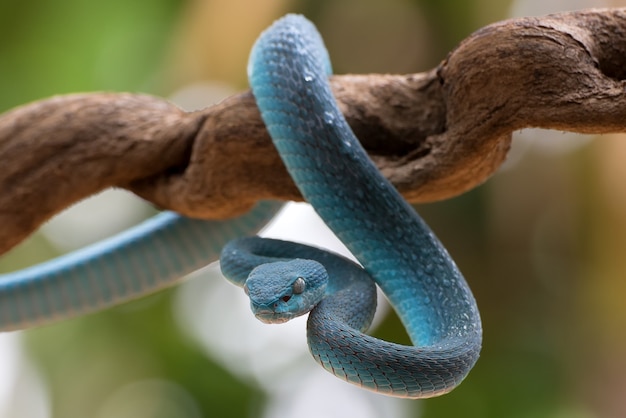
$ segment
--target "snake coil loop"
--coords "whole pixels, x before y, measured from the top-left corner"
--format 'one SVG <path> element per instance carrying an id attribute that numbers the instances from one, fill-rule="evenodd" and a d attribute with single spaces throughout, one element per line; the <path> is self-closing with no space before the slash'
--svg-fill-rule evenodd
<path id="1" fill-rule="evenodd" d="M 267 129 L 289 172 L 304 197 L 360 262 L 364 269 L 341 257 L 313 248 L 287 242 L 257 238 L 241 239 L 227 245 L 222 254 L 221 262 L 223 273 L 238 285 L 247 285 L 253 311 L 264 322 L 282 322 L 307 311 L 302 308 L 311 302 L 293 300 L 307 297 L 310 285 L 300 296 L 290 289 L 297 277 L 323 276 L 329 283 L 309 315 L 307 336 L 313 357 L 327 370 L 346 381 L 377 392 L 400 397 L 419 398 L 435 396 L 448 392 L 460 383 L 478 359 L 482 338 L 481 321 L 475 301 L 466 282 L 445 249 L 419 216 L 378 171 L 360 145 L 334 101 L 327 79 L 330 65 L 322 40 L 312 23 L 299 15 L 288 15 L 276 22 L 259 37 L 252 51 L 248 68 L 251 87 Z M 415 346 L 402 346 L 362 334 L 369 325 L 375 308 L 375 289 L 372 280 L 381 288 L 398 314 Z M 316 261 L 297 263 L 299 271 L 284 267 L 284 260 L 292 258 Z M 279 303 L 282 295 L 288 295 L 288 303 Z M 259 265 L 263 266 L 263 276 L 258 274 Z"/>

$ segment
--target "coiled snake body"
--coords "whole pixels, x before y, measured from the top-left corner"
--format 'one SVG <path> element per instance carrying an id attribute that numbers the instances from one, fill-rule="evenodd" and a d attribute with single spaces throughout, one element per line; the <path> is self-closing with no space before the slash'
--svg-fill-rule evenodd
<path id="1" fill-rule="evenodd" d="M 344 380 L 381 393 L 412 398 L 435 396 L 450 391 L 465 377 L 478 358 L 482 335 L 479 313 L 468 286 L 444 248 L 421 219 L 370 162 L 336 105 L 326 79 L 331 67 L 322 40 L 312 24 L 299 15 L 287 15 L 262 34 L 252 52 L 249 68 L 251 86 L 267 128 L 293 179 L 304 196 L 365 268 L 328 252 L 293 243 L 249 237 L 229 243 L 222 252 L 222 268 L 225 274 L 248 292 L 256 317 L 267 322 L 282 322 L 312 309 L 308 324 L 308 341 L 314 357 L 328 370 Z M 53 261 L 0 277 L 0 330 L 4 331 L 34 326 L 102 309 L 143 295 L 176 282 L 179 277 L 213 261 L 226 241 L 258 231 L 281 205 L 265 202 L 243 218 L 227 222 L 197 221 L 166 213 L 117 237 Z M 403 322 L 415 346 L 404 346 L 375 339 L 362 333 L 370 324 L 375 308 L 375 282 L 380 286 Z"/>
<path id="2" fill-rule="evenodd" d="M 267 322 L 280 322 L 305 312 L 316 303 L 308 299 L 321 299 L 308 318 L 308 339 L 311 352 L 322 366 L 342 379 L 381 393 L 412 398 L 435 396 L 450 391 L 464 378 L 478 358 L 482 335 L 479 313 L 469 287 L 446 251 L 424 222 L 379 172 L 360 145 L 334 101 L 327 79 L 330 68 L 327 52 L 314 26 L 301 16 L 287 15 L 263 33 L 253 48 L 248 69 L 251 87 L 266 126 L 289 172 L 305 198 L 359 261 L 370 276 L 383 290 L 404 324 L 415 346 L 404 346 L 383 341 L 364 335 L 361 331 L 369 326 L 372 311 L 364 307 L 369 303 L 375 307 L 375 294 L 367 283 L 369 279 L 344 259 L 290 243 L 257 239 L 246 239 L 232 243 L 223 250 L 222 271 L 235 282 L 245 286 L 257 317 Z M 329 285 L 320 292 L 320 276 L 325 277 L 324 267 L 329 272 Z M 295 257 L 295 262 L 284 262 Z"/>

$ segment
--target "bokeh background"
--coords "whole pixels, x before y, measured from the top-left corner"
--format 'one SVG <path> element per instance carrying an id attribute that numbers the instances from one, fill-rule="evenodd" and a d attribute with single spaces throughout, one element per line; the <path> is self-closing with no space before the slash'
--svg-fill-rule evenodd
<path id="1" fill-rule="evenodd" d="M 482 187 L 448 201 L 419 206 L 419 210 L 450 251 L 471 284 L 482 313 L 485 337 L 482 357 L 465 382 L 451 394 L 424 402 L 392 399 L 356 389 L 320 369 L 307 353 L 303 320 L 281 326 L 260 325 L 249 312 L 243 292 L 227 284 L 214 266 L 195 274 L 182 286 L 108 311 L 35 330 L 0 334 L 0 418 L 339 417 L 442 417 L 585 418 L 626 417 L 626 186 L 626 137 L 608 134 L 600 138 L 528 129 L 516 135 L 508 163 Z M 245 70 L 248 51 L 259 32 L 278 16 L 290 11 L 304 13 L 317 24 L 326 41 L 336 72 L 420 72 L 432 68 L 463 38 L 484 25 L 510 17 L 602 6 L 626 6 L 626 1 L 572 0 L 265 0 L 151 0 L 92 2 L 81 0 L 0 0 L 0 111 L 55 94 L 99 90 L 144 92 L 166 97 L 192 111 L 246 87 Z M 41 231 L 0 260 L 0 271 L 10 271 L 49 258 L 114 233 L 154 213 L 151 207 L 125 192 L 107 192 L 73 207 L 43 227 Z M 337 241 L 323 229 L 307 205 L 293 205 L 266 233 L 275 236 L 294 236 L 337 248 Z M 404 343 L 407 338 L 393 313 L 383 304 L 374 334 Z"/>

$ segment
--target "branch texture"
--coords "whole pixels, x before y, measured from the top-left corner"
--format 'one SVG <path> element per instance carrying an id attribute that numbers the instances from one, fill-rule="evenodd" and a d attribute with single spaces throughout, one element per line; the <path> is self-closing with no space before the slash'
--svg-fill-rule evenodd
<path id="1" fill-rule="evenodd" d="M 386 177 L 390 179 L 409 201 L 416 203 L 443 199 L 462 193 L 485 181 L 505 159 L 512 132 L 530 126 L 589 133 L 626 131 L 626 9 L 604 9 L 506 21 L 483 28 L 465 39 L 437 68 L 417 75 L 347 75 L 331 77 L 331 84 L 341 108 L 357 136 Z M 245 92 L 199 112 L 186 113 L 161 99 L 143 95 L 102 93 L 62 96 L 25 105 L 0 116 L 0 159 L 4 162 L 0 175 L 0 253 L 7 251 L 56 213 L 80 199 L 109 187 L 123 187 L 162 207 L 193 217 L 221 219 L 239 215 L 260 199 L 297 200 L 301 199 L 270 141 L 250 92 Z"/>

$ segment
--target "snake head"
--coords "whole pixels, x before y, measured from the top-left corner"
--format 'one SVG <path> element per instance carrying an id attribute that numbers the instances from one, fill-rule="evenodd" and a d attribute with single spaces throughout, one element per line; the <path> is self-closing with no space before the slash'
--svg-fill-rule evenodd
<path id="1" fill-rule="evenodd" d="M 282 323 L 308 312 L 324 297 L 328 280 L 326 269 L 317 261 L 298 259 L 287 261 L 280 261 L 260 265 L 251 271 L 244 285 L 244 290 L 250 299 L 251 308 L 255 316 L 261 321 L 267 323 Z"/>

